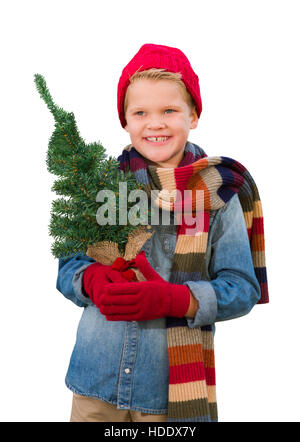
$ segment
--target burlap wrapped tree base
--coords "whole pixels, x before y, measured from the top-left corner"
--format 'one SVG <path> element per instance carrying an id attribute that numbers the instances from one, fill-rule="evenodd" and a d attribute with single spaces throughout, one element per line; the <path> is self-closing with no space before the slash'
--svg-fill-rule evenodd
<path id="1" fill-rule="evenodd" d="M 130 260 L 134 259 L 141 249 L 146 241 L 151 237 L 153 232 L 151 232 L 149 228 L 143 226 L 138 228 L 132 233 L 128 235 L 128 240 L 125 249 L 124 256 L 120 252 L 117 243 L 109 241 L 103 241 L 96 243 L 92 246 L 89 246 L 86 253 L 87 255 L 103 265 L 112 265 L 115 260 L 120 256 L 126 260 Z M 141 281 L 145 280 L 142 274 L 136 269 L 131 269 L 135 271 L 138 280 Z"/>

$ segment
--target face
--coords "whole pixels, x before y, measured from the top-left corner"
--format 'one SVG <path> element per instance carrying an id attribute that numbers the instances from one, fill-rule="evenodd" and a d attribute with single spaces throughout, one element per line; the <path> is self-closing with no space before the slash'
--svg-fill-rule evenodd
<path id="1" fill-rule="evenodd" d="M 125 115 L 127 124 L 124 129 L 129 133 L 132 144 L 135 148 L 149 163 L 162 167 L 167 167 L 172 168 L 177 167 L 183 157 L 185 145 L 187 141 L 190 129 L 197 128 L 198 120 L 196 109 L 192 112 L 184 97 L 179 85 L 172 81 L 164 80 L 139 79 L 128 87 L 127 91 L 128 97 L 128 103 Z"/>

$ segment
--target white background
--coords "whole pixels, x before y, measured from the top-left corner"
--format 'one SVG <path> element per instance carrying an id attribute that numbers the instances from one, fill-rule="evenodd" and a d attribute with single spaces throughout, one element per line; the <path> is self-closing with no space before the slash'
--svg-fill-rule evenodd
<path id="1" fill-rule="evenodd" d="M 68 0 L 20 1 L 1 1 L 0 14 L 1 60 L 1 239 L 1 308 L 0 421 L 69 421 L 72 393 L 65 387 L 64 379 L 75 340 L 77 325 L 82 311 L 56 291 L 57 262 L 50 253 L 51 239 L 48 234 L 51 202 L 56 196 L 50 189 L 55 178 L 47 171 L 45 162 L 48 142 L 54 127 L 52 116 L 36 90 L 33 81 L 34 72 L 44 75 L 55 102 L 66 110 L 74 112 L 81 135 L 87 142 L 101 141 L 110 154 L 118 155 L 130 139 L 118 121 L 116 102 L 117 83 L 123 68 L 145 42 L 179 47 L 187 56 L 200 79 L 203 109 L 198 128 L 190 133 L 190 140 L 202 146 L 208 154 L 234 157 L 247 167 L 258 185 L 264 209 L 270 304 L 257 306 L 245 317 L 217 324 L 216 343 L 217 389 L 220 421 L 300 421 L 299 398 L 300 391 L 299 320 L 300 295 L 299 290 L 299 113 L 300 91 L 299 44 L 300 40 L 298 2 L 290 0 L 164 1 Z"/>

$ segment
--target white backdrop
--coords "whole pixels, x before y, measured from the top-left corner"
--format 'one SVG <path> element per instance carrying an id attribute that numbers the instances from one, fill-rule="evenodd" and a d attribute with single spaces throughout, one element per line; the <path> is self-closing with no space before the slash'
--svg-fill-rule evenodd
<path id="1" fill-rule="evenodd" d="M 34 72 L 44 75 L 55 101 L 66 110 L 74 112 L 80 132 L 87 142 L 101 141 L 110 154 L 117 155 L 130 140 L 118 121 L 116 102 L 117 82 L 124 66 L 145 42 L 179 47 L 185 52 L 200 79 L 203 109 L 198 128 L 190 133 L 190 139 L 204 148 L 209 155 L 223 155 L 235 158 L 247 167 L 258 185 L 264 209 L 270 304 L 257 306 L 245 317 L 217 324 L 216 341 L 217 388 L 220 421 L 299 421 L 299 307 L 299 199 L 298 190 L 300 74 L 299 61 L 299 25 L 298 2 L 290 0 L 158 1 L 50 0 L 11 0 L 0 5 L 1 69 L 1 167 L 2 213 L 1 219 L 2 273 L 0 394 L 0 421 L 69 421 L 72 393 L 65 387 L 64 380 L 82 311 L 56 291 L 57 262 L 50 253 L 51 239 L 48 234 L 51 202 L 57 196 L 50 191 L 54 178 L 47 170 L 45 162 L 48 142 L 54 127 L 52 116 L 37 92 L 33 80 Z"/>

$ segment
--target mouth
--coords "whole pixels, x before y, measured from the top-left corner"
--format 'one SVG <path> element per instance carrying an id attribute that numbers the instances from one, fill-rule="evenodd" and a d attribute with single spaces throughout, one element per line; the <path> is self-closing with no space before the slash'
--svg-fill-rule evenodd
<path id="1" fill-rule="evenodd" d="M 160 136 L 156 137 L 152 136 L 153 137 L 144 137 L 144 139 L 146 142 L 151 144 L 154 145 L 154 144 L 159 146 L 167 143 L 171 137 L 172 136 Z"/>

